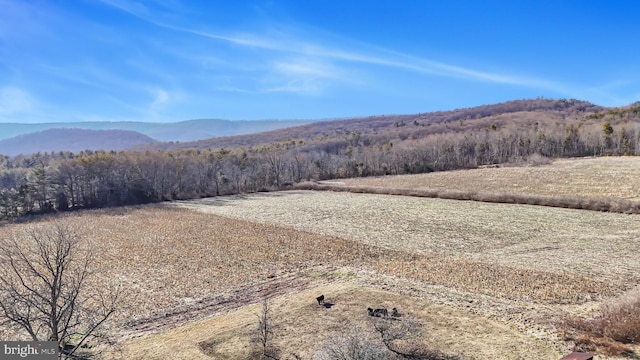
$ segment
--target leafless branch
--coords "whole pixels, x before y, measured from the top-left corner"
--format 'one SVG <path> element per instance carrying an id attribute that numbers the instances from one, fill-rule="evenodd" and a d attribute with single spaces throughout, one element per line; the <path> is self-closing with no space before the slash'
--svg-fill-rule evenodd
<path id="1" fill-rule="evenodd" d="M 0 319 L 5 323 L 10 324 L 23 331 L 36 341 L 57 341 L 61 349 L 66 348 L 66 354 L 71 355 L 97 331 L 113 314 L 117 308 L 119 289 L 107 296 L 92 292 L 86 285 L 86 280 L 91 274 L 91 252 L 74 229 L 61 222 L 55 222 L 49 226 L 35 226 L 26 231 L 25 236 L 20 238 L 13 237 L 0 239 Z"/>
<path id="2" fill-rule="evenodd" d="M 279 351 L 273 342 L 275 326 L 271 317 L 271 309 L 267 299 L 263 299 L 261 310 L 257 316 L 258 318 L 258 326 L 255 332 L 254 341 L 259 347 L 259 355 L 263 358 L 273 359 L 277 360 Z"/>

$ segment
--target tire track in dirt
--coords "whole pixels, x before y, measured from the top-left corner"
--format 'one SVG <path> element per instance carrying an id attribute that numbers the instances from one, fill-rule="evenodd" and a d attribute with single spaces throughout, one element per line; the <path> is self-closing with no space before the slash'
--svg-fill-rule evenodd
<path id="1" fill-rule="evenodd" d="M 118 341 L 141 337 L 160 332 L 215 315 L 231 311 L 267 299 L 306 289 L 330 282 L 335 279 L 332 275 L 323 276 L 322 280 L 313 280 L 309 270 L 305 272 L 275 276 L 268 280 L 258 283 L 245 284 L 241 287 L 222 294 L 203 298 L 191 305 L 181 306 L 146 318 L 134 320 L 126 323 L 116 336 Z M 328 270 L 322 268 L 323 272 Z"/>

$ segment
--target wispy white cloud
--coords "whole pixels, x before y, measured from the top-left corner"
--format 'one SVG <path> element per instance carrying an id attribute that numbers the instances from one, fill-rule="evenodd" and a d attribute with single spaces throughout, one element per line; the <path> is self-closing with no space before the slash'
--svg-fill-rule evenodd
<path id="1" fill-rule="evenodd" d="M 235 93 L 239 93 L 250 94 L 257 93 L 257 91 L 236 87 L 226 86 L 219 86 L 214 89 L 217 91 L 228 92 Z"/>
<path id="2" fill-rule="evenodd" d="M 183 102 L 185 96 L 182 90 L 176 89 L 167 89 L 160 87 L 154 87 L 149 89 L 149 93 L 151 96 L 151 100 L 146 108 L 147 109 L 140 109 L 139 114 L 140 119 L 147 121 L 165 121 L 171 118 L 172 111 Z"/>
<path id="3" fill-rule="evenodd" d="M 292 79 L 283 84 L 278 85 L 273 87 L 269 87 L 264 90 L 266 92 L 285 92 L 301 94 L 306 95 L 314 95 L 321 94 L 323 90 L 329 86 L 329 84 L 326 80 L 320 79 Z"/>
<path id="4" fill-rule="evenodd" d="M 99 0 L 99 1 L 123 11 L 135 16 L 140 17 L 147 15 L 149 11 L 148 7 L 141 3 L 136 1 L 122 0 Z"/>
<path id="5" fill-rule="evenodd" d="M 22 122 L 29 123 L 52 122 L 81 121 L 118 121 L 112 116 L 100 116 L 82 111 L 75 108 L 66 108 L 62 109 L 53 104 L 48 103 L 46 100 L 37 98 L 33 96 L 27 91 L 17 87 L 7 86 L 0 89 L 0 122 Z M 129 106 L 129 110 L 134 110 L 130 104 L 125 104 L 121 100 L 107 97 L 105 103 L 112 103 L 122 107 Z M 130 118 L 120 120 L 135 120 Z"/>
<path id="6" fill-rule="evenodd" d="M 273 87 L 273 89 L 290 89 L 295 92 L 303 92 L 306 88 L 314 90 L 305 92 L 309 94 L 318 94 L 320 89 L 328 84 L 330 80 L 343 80 L 348 77 L 345 70 L 339 79 L 328 73 L 312 73 L 323 69 L 316 67 L 304 67 L 295 57 L 322 59 L 327 65 L 330 61 L 334 72 L 344 63 L 364 64 L 398 69 L 421 74 L 497 84 L 511 85 L 548 90 L 568 96 L 575 94 L 577 89 L 559 82 L 537 77 L 487 71 L 442 62 L 427 58 L 418 57 L 365 43 L 357 43 L 352 40 L 337 41 L 338 45 L 323 45 L 316 40 L 290 35 L 296 31 L 270 31 L 267 36 L 248 32 L 240 33 L 226 33 L 209 31 L 186 26 L 180 26 L 163 20 L 149 8 L 136 2 L 128 0 L 100 0 L 107 4 L 113 6 L 156 26 L 213 40 L 221 41 L 242 47 L 267 51 L 280 56 L 287 55 L 295 58 L 280 62 L 270 69 L 272 75 L 276 73 L 293 75 L 297 71 L 297 77 L 291 76 L 283 78 L 283 83 L 295 85 Z M 352 47 L 345 51 L 346 46 Z"/>
<path id="7" fill-rule="evenodd" d="M 274 37 L 269 37 L 248 33 L 224 34 L 175 25 L 156 20 L 150 13 L 149 9 L 136 3 L 124 0 L 101 0 L 143 20 L 161 27 L 210 39 L 224 41 L 236 45 L 252 48 L 312 57 L 397 68 L 419 73 L 449 77 L 462 78 L 472 80 L 551 89 L 563 91 L 562 85 L 547 80 L 499 73 L 487 72 L 409 55 L 387 49 L 376 47 L 366 44 L 361 45 L 361 51 L 343 50 L 339 48 L 323 46 L 305 39 L 298 39 L 289 37 L 284 34 Z"/>
<path id="8" fill-rule="evenodd" d="M 317 78 L 339 78 L 341 75 L 341 71 L 331 64 L 328 63 L 306 58 L 299 58 L 275 63 L 273 67 L 276 72 L 289 76 L 301 76 Z"/>
<path id="9" fill-rule="evenodd" d="M 458 78 L 494 83 L 515 85 L 546 89 L 565 93 L 570 91 L 563 85 L 549 80 L 488 72 L 439 62 L 429 59 L 420 58 L 388 50 L 384 50 L 377 54 L 370 54 L 363 52 L 346 51 L 315 45 L 310 45 L 306 42 L 291 40 L 283 41 L 279 39 L 260 38 L 255 35 L 242 34 L 236 35 L 223 35 L 172 26 L 164 24 L 157 24 L 164 27 L 212 39 L 226 41 L 238 45 L 261 49 L 321 58 L 389 67 L 430 75 Z"/>
<path id="10" fill-rule="evenodd" d="M 114 26 L 106 19 L 92 18 L 67 7 L 45 4 L 54 11 L 41 11 L 20 1 L 0 0 L 0 8 L 7 4 L 25 20 L 33 11 L 46 20 L 26 27 L 38 43 L 47 43 L 48 48 L 33 46 L 20 40 L 2 20 L 12 18 L 0 12 L 0 43 L 3 33 L 24 49 L 37 49 L 14 58 L 4 57 L 0 47 L 0 90 L 18 83 L 25 95 L 23 103 L 39 109 L 40 115 L 51 117 L 54 108 L 58 116 L 87 119 L 97 116 L 141 120 L 153 120 L 219 111 L 235 101 L 250 104 L 254 101 L 264 104 L 261 94 L 269 93 L 269 102 L 286 103 L 288 95 L 318 96 L 349 91 L 357 95 L 402 99 L 409 87 L 419 94 L 429 87 L 444 86 L 497 89 L 502 92 L 537 93 L 589 99 L 621 104 L 627 99 L 617 95 L 633 92 L 632 85 L 593 86 L 594 80 L 577 80 L 572 84 L 569 76 L 554 78 L 535 77 L 535 73 L 516 64 L 506 67 L 494 66 L 465 60 L 459 63 L 440 61 L 429 55 L 416 56 L 409 50 L 402 52 L 311 28 L 294 25 L 287 27 L 270 20 L 268 13 L 263 14 L 265 21 L 255 21 L 244 27 L 223 27 L 226 21 L 209 21 L 215 13 L 197 13 L 188 2 L 177 0 L 96 0 L 102 9 L 109 8 L 134 21 L 124 22 L 122 27 Z M 6 114 L 28 105 L 10 107 L 9 102 L 0 97 L 0 114 Z M 69 36 L 79 27 L 89 30 L 78 36 Z M 19 92 L 5 96 L 15 98 L 14 104 L 19 104 Z M 50 36 L 54 41 L 42 40 L 41 33 Z M 75 51 L 59 51 L 64 44 Z M 378 108 L 403 108 L 394 104 Z M 38 94 L 38 102 L 28 94 Z M 67 25 L 72 18 L 73 26 Z"/>
<path id="11" fill-rule="evenodd" d="M 342 69 L 329 62 L 320 60 L 316 58 L 301 57 L 297 57 L 273 62 L 270 73 L 265 80 L 269 84 L 265 91 L 270 92 L 285 92 L 296 93 L 306 95 L 316 95 L 320 94 L 333 83 L 348 82 L 354 82 L 354 74 L 348 74 Z"/>
<path id="12" fill-rule="evenodd" d="M 169 94 L 164 90 L 159 88 L 156 88 L 151 91 L 153 95 L 153 100 L 150 105 L 150 109 L 152 110 L 156 110 L 160 108 L 169 102 L 170 98 Z"/>
<path id="13" fill-rule="evenodd" d="M 32 96 L 25 91 L 16 87 L 8 86 L 0 89 L 0 114 L 7 115 L 22 114 L 32 112 L 35 107 L 35 101 Z"/>

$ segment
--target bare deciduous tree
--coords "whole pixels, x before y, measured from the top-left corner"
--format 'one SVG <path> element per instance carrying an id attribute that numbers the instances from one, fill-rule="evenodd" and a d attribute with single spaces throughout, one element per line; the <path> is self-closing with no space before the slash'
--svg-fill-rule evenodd
<path id="1" fill-rule="evenodd" d="M 422 349 L 415 340 L 420 339 L 422 332 L 422 328 L 421 324 L 411 318 L 407 317 L 401 321 L 392 320 L 384 318 L 372 319 L 372 326 L 379 335 L 381 341 L 388 350 L 397 355 L 403 358 L 422 358 Z"/>
<path id="2" fill-rule="evenodd" d="M 373 359 L 388 360 L 411 359 L 434 360 L 461 360 L 459 356 L 443 354 L 437 351 L 427 349 L 422 343 L 423 336 L 422 325 L 410 317 L 406 317 L 401 320 L 388 318 L 369 318 L 370 325 L 367 329 L 356 327 L 352 327 L 346 332 L 331 335 L 323 348 L 315 354 L 314 359 L 329 360 L 366 360 Z"/>
<path id="3" fill-rule="evenodd" d="M 58 341 L 62 356 L 72 357 L 76 350 L 90 338 L 98 334 L 98 330 L 116 310 L 119 289 L 108 289 L 106 294 L 97 292 L 101 289 L 90 289 L 87 280 L 92 274 L 90 246 L 82 242 L 76 230 L 60 222 L 55 222 L 51 225 L 33 226 L 25 232 L 25 236 L 4 238 L 0 239 L 0 323 L 14 328 L 19 332 L 27 334 L 33 341 Z"/>
<path id="4" fill-rule="evenodd" d="M 380 360 L 392 358 L 388 352 L 371 333 L 363 329 L 356 327 L 350 327 L 347 331 L 330 335 L 325 345 L 314 357 L 314 359 L 327 360 Z"/>
<path id="5" fill-rule="evenodd" d="M 447 355 L 433 350 L 428 349 L 422 344 L 423 332 L 423 328 L 422 324 L 412 317 L 406 317 L 401 320 L 396 320 L 388 318 L 379 318 L 371 319 L 372 325 L 375 330 L 380 336 L 380 340 L 387 350 L 395 355 L 395 358 L 404 359 L 443 360 L 460 360 L 458 356 Z"/>
<path id="6" fill-rule="evenodd" d="M 278 359 L 279 351 L 273 342 L 275 326 L 271 318 L 271 309 L 267 299 L 263 299 L 261 310 L 258 316 L 258 326 L 256 329 L 253 340 L 257 347 L 253 357 L 273 359 Z"/>

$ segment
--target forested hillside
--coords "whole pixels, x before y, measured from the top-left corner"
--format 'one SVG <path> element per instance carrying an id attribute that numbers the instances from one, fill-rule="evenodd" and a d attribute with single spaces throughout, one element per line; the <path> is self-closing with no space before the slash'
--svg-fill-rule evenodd
<path id="1" fill-rule="evenodd" d="M 116 130 L 93 130 L 70 128 L 68 129 L 51 129 L 39 132 L 25 134 L 14 137 L 8 139 L 0 140 L 0 154 L 14 156 L 22 154 L 29 155 L 38 152 L 54 152 L 65 151 L 78 152 L 87 149 L 100 150 L 120 150 L 143 144 L 150 144 L 158 142 L 150 137 L 134 131 Z"/>
<path id="2" fill-rule="evenodd" d="M 0 158 L 0 217 L 13 217 L 31 213 L 132 204 L 278 189 L 299 181 L 376 175 L 417 173 L 476 167 L 482 165 L 519 161 L 535 154 L 547 157 L 562 157 L 640 154 L 639 107 L 604 109 L 576 100 L 531 100 L 449 112 L 409 116 L 376 117 L 369 123 L 362 119 L 308 125 L 285 132 L 266 133 L 258 145 L 220 147 L 214 138 L 208 148 L 202 143 L 193 143 L 193 148 L 183 149 L 106 152 L 83 151 L 78 153 L 62 152 Z M 526 112 L 521 106 L 530 106 Z"/>
<path id="3" fill-rule="evenodd" d="M 311 122 L 310 120 L 255 120 L 251 121 L 237 120 L 207 119 L 199 119 L 176 122 L 164 123 L 127 121 L 113 122 L 103 121 L 81 122 L 35 123 L 0 123 L 0 141 L 17 136 L 40 132 L 52 129 L 66 129 L 103 130 L 120 130 L 133 131 L 143 134 L 160 141 L 192 141 L 214 137 L 254 133 L 304 124 Z"/>
<path id="4" fill-rule="evenodd" d="M 175 143 L 157 143 L 152 148 L 160 150 L 174 150 L 190 148 L 199 148 L 199 149 L 246 146 L 252 146 L 295 139 L 301 139 L 306 141 L 317 140 L 323 141 L 332 138 L 338 138 L 345 134 L 355 133 L 375 138 L 392 139 L 397 138 L 403 140 L 409 138 L 416 139 L 435 134 L 481 130 L 508 126 L 513 130 L 526 130 L 536 123 L 546 125 L 581 119 L 588 114 L 598 114 L 606 109 L 580 100 L 565 100 L 533 99 L 531 100 L 518 100 L 470 108 L 409 115 L 384 115 L 316 122 L 301 126 L 292 127 L 254 134 L 220 137 L 191 142 Z"/>

